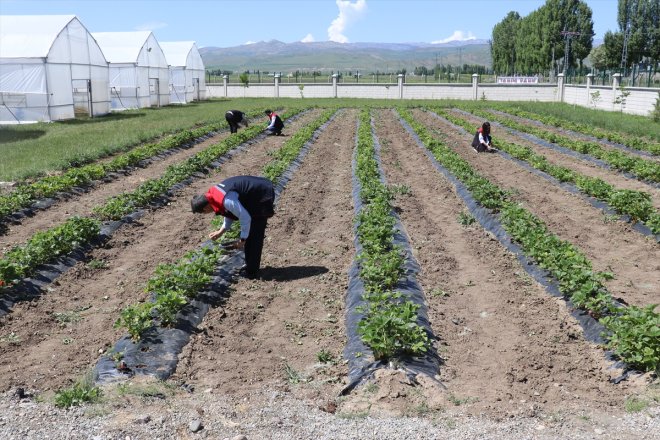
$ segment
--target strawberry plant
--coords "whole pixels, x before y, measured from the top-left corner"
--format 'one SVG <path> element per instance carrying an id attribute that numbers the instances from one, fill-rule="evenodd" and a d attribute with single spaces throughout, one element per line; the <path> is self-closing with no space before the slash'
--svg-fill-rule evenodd
<path id="1" fill-rule="evenodd" d="M 63 224 L 49 230 L 36 233 L 26 244 L 14 247 L 6 253 L 0 261 L 0 279 L 3 280 L 3 284 L 12 283 L 33 273 L 38 266 L 46 263 L 62 255 L 66 255 L 82 244 L 89 242 L 92 238 L 97 237 L 100 231 L 100 222 L 93 219 L 77 217 L 72 217 Z"/>
<path id="2" fill-rule="evenodd" d="M 594 271 L 590 262 L 578 249 L 568 242 L 562 240 L 550 232 L 542 221 L 531 213 L 512 201 L 503 192 L 503 197 L 499 200 L 500 220 L 502 225 L 514 241 L 519 244 L 523 252 L 558 280 L 560 292 L 578 307 L 587 311 L 605 325 L 609 332 L 605 336 L 609 345 L 623 361 L 648 371 L 658 368 L 658 347 L 660 343 L 658 321 L 658 315 L 653 310 L 654 306 L 640 311 L 633 307 L 619 309 L 603 284 L 603 280 L 612 277 L 611 273 L 598 273 Z M 414 120 L 410 112 L 400 109 L 399 113 L 437 160 L 467 186 L 484 184 L 466 161 L 436 138 L 432 137 L 426 127 Z M 476 201 L 480 203 L 484 193 L 470 189 Z"/>
<path id="3" fill-rule="evenodd" d="M 660 213 L 653 207 L 650 194 L 644 192 L 632 190 L 621 190 L 615 188 L 601 179 L 583 175 L 566 167 L 550 163 L 545 156 L 536 153 L 530 148 L 507 142 L 501 138 L 498 142 L 498 147 L 513 157 L 527 162 L 535 168 L 548 174 L 563 182 L 568 182 L 573 184 L 584 193 L 605 202 L 620 214 L 629 216 L 632 222 L 640 221 L 645 223 L 654 234 L 660 233 Z M 470 132 L 473 128 L 470 122 L 443 110 L 436 110 L 436 113 L 442 116 L 446 119 Z M 489 198 L 483 205 L 487 207 L 493 207 L 493 199 Z"/>
<path id="4" fill-rule="evenodd" d="M 355 174 L 360 182 L 360 197 L 364 206 L 356 216 L 358 238 L 363 249 L 358 257 L 360 268 L 360 277 L 364 283 L 364 304 L 357 310 L 364 315 L 358 324 L 358 331 L 364 343 L 371 348 L 375 358 L 387 360 L 402 353 L 417 355 L 425 353 L 431 345 L 426 330 L 416 322 L 419 306 L 399 292 L 392 291 L 403 275 L 404 251 L 393 244 L 396 223 L 390 203 L 394 193 L 380 181 L 380 173 L 376 159 L 369 112 L 365 110 L 360 113 L 360 122 L 358 133 Z"/>
<path id="5" fill-rule="evenodd" d="M 505 106 L 506 112 L 520 117 L 539 121 L 553 126 L 567 129 L 618 143 L 626 146 L 630 148 L 650 152 L 655 155 L 660 154 L 660 144 L 647 139 L 616 132 L 585 124 L 579 123 L 556 117 L 531 112 L 527 112 L 513 107 Z"/>
<path id="6" fill-rule="evenodd" d="M 548 131 L 541 128 L 523 124 L 490 111 L 474 110 L 471 112 L 478 116 L 496 121 L 503 125 L 525 133 L 529 133 L 540 138 L 580 153 L 589 155 L 602 160 L 606 162 L 615 169 L 635 175 L 638 179 L 645 180 L 652 182 L 660 182 L 660 163 L 635 156 L 617 150 L 604 148 L 596 142 L 577 140 Z"/>

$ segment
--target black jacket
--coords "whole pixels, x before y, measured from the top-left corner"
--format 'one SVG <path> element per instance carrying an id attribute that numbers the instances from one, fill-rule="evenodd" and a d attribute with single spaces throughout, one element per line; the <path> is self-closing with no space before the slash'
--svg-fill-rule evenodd
<path id="1" fill-rule="evenodd" d="M 275 199 L 274 187 L 271 181 L 267 178 L 252 176 L 235 176 L 222 181 L 219 185 L 225 192 L 234 191 L 238 194 L 239 201 L 245 208 L 252 217 L 270 217 L 274 215 L 274 197 Z"/>

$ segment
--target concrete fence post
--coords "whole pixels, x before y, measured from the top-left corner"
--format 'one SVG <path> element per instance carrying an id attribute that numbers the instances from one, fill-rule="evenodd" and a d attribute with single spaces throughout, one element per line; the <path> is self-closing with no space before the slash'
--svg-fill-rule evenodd
<path id="1" fill-rule="evenodd" d="M 335 98 L 337 98 L 338 94 L 337 93 L 337 88 L 338 76 L 337 74 L 333 74 L 332 77 L 333 96 Z"/>
<path id="2" fill-rule="evenodd" d="M 223 85 L 224 97 L 227 98 L 228 96 L 228 75 L 223 75 Z"/>
<path id="3" fill-rule="evenodd" d="M 275 74 L 274 77 L 274 96 L 275 98 L 279 98 L 279 90 L 280 78 L 280 74 Z"/>
<path id="4" fill-rule="evenodd" d="M 591 87 L 593 84 L 593 79 L 594 75 L 590 73 L 591 74 L 587 74 L 586 79 L 587 79 L 586 86 L 586 103 L 587 107 L 590 105 L 591 101 Z"/>
<path id="5" fill-rule="evenodd" d="M 619 73 L 615 73 L 613 76 L 613 83 L 612 88 L 615 93 L 620 86 L 621 84 L 622 75 Z"/>
<path id="6" fill-rule="evenodd" d="M 475 74 L 472 75 L 472 96 L 473 100 L 477 100 L 478 98 L 478 79 L 479 75 L 475 73 Z"/>
<path id="7" fill-rule="evenodd" d="M 404 75 L 402 74 L 398 74 L 398 89 L 399 99 L 403 99 L 403 81 Z"/>
<path id="8" fill-rule="evenodd" d="M 557 97 L 559 102 L 564 102 L 564 75 L 565 74 L 561 73 L 557 75 Z"/>

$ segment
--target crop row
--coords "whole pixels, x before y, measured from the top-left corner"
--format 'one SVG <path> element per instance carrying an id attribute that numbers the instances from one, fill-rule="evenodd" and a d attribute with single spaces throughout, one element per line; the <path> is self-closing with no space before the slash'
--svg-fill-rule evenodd
<path id="1" fill-rule="evenodd" d="M 51 197 L 76 187 L 84 186 L 101 179 L 113 172 L 119 171 L 135 165 L 144 160 L 171 149 L 184 145 L 227 126 L 227 122 L 223 121 L 192 129 L 187 129 L 166 138 L 159 142 L 139 146 L 126 153 L 119 155 L 107 163 L 94 163 L 69 169 L 61 174 L 44 177 L 32 183 L 18 186 L 15 190 L 8 194 L 0 196 L 0 219 L 30 205 L 40 199 Z"/>
<path id="2" fill-rule="evenodd" d="M 472 113 L 481 117 L 494 120 L 505 126 L 519 131 L 528 133 L 574 151 L 600 159 L 606 162 L 617 170 L 631 173 L 639 179 L 656 183 L 660 182 L 660 163 L 627 154 L 620 151 L 607 149 L 602 148 L 598 143 L 573 139 L 539 128 L 530 126 L 491 112 L 479 110 L 472 110 Z"/>
<path id="3" fill-rule="evenodd" d="M 126 328 L 132 340 L 140 340 L 145 331 L 153 325 L 154 317 L 160 325 L 167 328 L 175 323 L 177 313 L 209 283 L 220 259 L 226 252 L 220 247 L 211 245 L 190 252 L 173 264 L 162 264 L 157 267 L 154 274 L 148 282 L 145 290 L 153 295 L 154 302 L 144 302 L 127 306 L 122 311 L 119 318 L 115 323 L 116 328 Z M 275 183 L 282 175 L 317 129 L 330 119 L 337 110 L 326 110 L 316 120 L 299 130 L 274 153 L 274 158 L 264 166 L 264 175 Z M 239 229 L 234 228 L 229 232 L 235 234 Z"/>
<path id="4" fill-rule="evenodd" d="M 611 295 L 601 282 L 613 276 L 611 273 L 595 272 L 590 262 L 576 247 L 552 234 L 541 220 L 510 199 L 507 193 L 474 171 L 469 163 L 431 134 L 428 129 L 414 119 L 409 111 L 400 109 L 399 113 L 405 119 L 437 161 L 457 177 L 471 192 L 475 200 L 483 206 L 499 213 L 502 225 L 515 242 L 519 244 L 523 252 L 556 279 L 560 292 L 577 307 L 585 310 L 603 324 L 607 330 L 606 338 L 608 347 L 630 366 L 648 371 L 658 370 L 660 366 L 660 314 L 654 311 L 656 304 L 642 308 L 634 306 L 622 307 L 615 303 Z"/>
<path id="5" fill-rule="evenodd" d="M 150 180 L 142 184 L 134 191 L 110 198 L 104 205 L 97 206 L 94 211 L 100 218 L 117 220 L 141 207 L 145 207 L 151 202 L 162 195 L 174 185 L 190 177 L 195 173 L 203 171 L 209 167 L 218 157 L 242 143 L 259 135 L 264 129 L 259 126 L 255 126 L 235 134 L 220 142 L 212 145 L 181 163 L 169 166 L 162 177 Z M 6 253 L 0 261 L 0 289 L 34 272 L 39 265 L 52 261 L 62 255 L 66 255 L 73 248 L 67 242 L 65 233 L 68 229 L 61 225 L 38 233 L 31 237 L 26 244 L 17 246 Z M 80 245 L 85 244 L 98 235 L 101 225 L 99 219 L 87 218 L 84 223 L 97 231 L 96 235 L 86 235 L 75 242 Z M 302 110 L 295 109 L 287 114 L 287 118 Z"/>
<path id="6" fill-rule="evenodd" d="M 584 193 L 604 202 L 614 209 L 617 213 L 630 216 L 632 222 L 640 221 L 646 224 L 654 234 L 660 234 L 660 214 L 654 207 L 649 193 L 633 190 L 617 189 L 601 179 L 584 175 L 566 167 L 550 163 L 545 156 L 536 153 L 529 147 L 507 142 L 499 138 L 496 146 L 515 158 L 526 162 L 535 168 L 552 176 L 561 182 L 568 182 L 573 184 Z M 441 109 L 434 109 L 435 112 L 455 124 L 462 127 L 470 133 L 474 130 L 473 124 L 463 118 L 454 115 Z"/>
<path id="7" fill-rule="evenodd" d="M 542 115 L 537 113 L 527 112 L 518 108 L 505 106 L 504 109 L 506 112 L 520 117 L 539 121 L 545 124 L 578 132 L 621 144 L 633 149 L 650 152 L 654 155 L 660 155 L 660 144 L 640 137 L 627 135 L 620 133 L 585 124 L 578 123 L 548 115 Z"/>
<path id="8" fill-rule="evenodd" d="M 393 210 L 391 205 L 392 193 L 381 181 L 378 163 L 376 159 L 369 110 L 362 110 L 359 122 L 355 172 L 360 184 L 360 198 L 364 206 L 356 216 L 358 239 L 362 247 L 359 257 L 359 274 L 364 284 L 363 305 L 358 310 L 364 315 L 358 324 L 358 331 L 363 341 L 372 350 L 376 360 L 386 360 L 403 353 L 418 355 L 425 353 L 430 348 L 430 341 L 424 328 L 417 323 L 417 312 L 420 306 L 393 289 L 404 273 L 404 261 L 403 250 L 394 244 L 395 225 L 396 221 L 392 214 Z"/>

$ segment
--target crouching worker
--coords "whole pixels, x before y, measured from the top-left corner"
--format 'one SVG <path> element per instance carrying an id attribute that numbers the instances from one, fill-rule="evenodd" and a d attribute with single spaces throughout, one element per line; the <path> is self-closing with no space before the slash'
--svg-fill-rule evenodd
<path id="1" fill-rule="evenodd" d="M 253 176 L 235 176 L 227 179 L 209 189 L 205 195 L 194 196 L 191 202 L 192 212 L 197 213 L 213 213 L 224 216 L 222 228 L 209 234 L 210 240 L 218 240 L 230 227 L 237 219 L 240 223 L 240 239 L 232 248 L 244 250 L 246 264 L 241 270 L 247 278 L 256 278 L 259 269 L 268 218 L 274 216 L 274 201 L 275 195 L 273 183 L 266 178 Z"/>
<path id="2" fill-rule="evenodd" d="M 276 135 L 278 136 L 282 134 L 282 129 L 284 128 L 284 124 L 280 117 L 277 114 L 270 110 L 266 110 L 265 113 L 269 119 L 269 124 L 266 129 L 266 132 L 270 135 Z"/>
<path id="3" fill-rule="evenodd" d="M 230 110 L 225 113 L 225 117 L 228 124 L 229 124 L 231 133 L 237 133 L 239 126 L 239 124 L 248 127 L 248 123 L 245 115 L 243 112 L 236 110 Z"/>
<path id="4" fill-rule="evenodd" d="M 492 139 L 490 135 L 490 122 L 484 122 L 480 128 L 476 132 L 472 142 L 472 148 L 477 152 L 493 152 L 497 151 L 492 144 Z"/>

